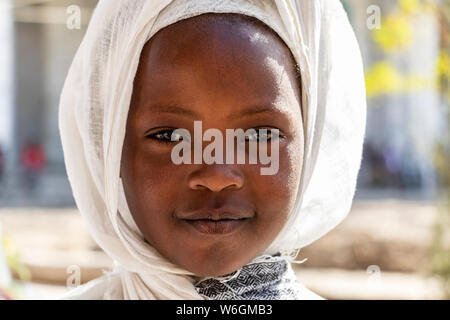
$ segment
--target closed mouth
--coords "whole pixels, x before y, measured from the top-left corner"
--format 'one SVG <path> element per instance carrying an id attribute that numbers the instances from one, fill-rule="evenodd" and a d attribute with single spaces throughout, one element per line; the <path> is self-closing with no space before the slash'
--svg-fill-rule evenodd
<path id="1" fill-rule="evenodd" d="M 228 234 L 238 229 L 246 223 L 251 218 L 226 218 L 224 219 L 182 219 L 186 222 L 197 231 L 203 234 L 212 235 L 219 235 Z"/>

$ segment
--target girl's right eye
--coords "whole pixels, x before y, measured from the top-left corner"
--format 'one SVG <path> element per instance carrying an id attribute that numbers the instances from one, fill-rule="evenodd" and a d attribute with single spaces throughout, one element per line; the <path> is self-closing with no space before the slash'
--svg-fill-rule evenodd
<path id="1" fill-rule="evenodd" d="M 181 134 L 175 133 L 174 134 L 175 129 L 165 129 L 150 134 L 145 137 L 151 139 L 152 139 L 162 143 L 170 143 L 177 142 L 183 140 L 183 136 Z"/>

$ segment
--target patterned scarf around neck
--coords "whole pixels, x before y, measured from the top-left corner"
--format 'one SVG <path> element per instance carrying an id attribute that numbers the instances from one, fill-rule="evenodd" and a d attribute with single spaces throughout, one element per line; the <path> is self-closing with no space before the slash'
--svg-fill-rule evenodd
<path id="1" fill-rule="evenodd" d="M 286 259 L 273 256 L 264 261 L 249 263 L 233 273 L 220 277 L 208 278 L 198 281 L 195 285 L 197 292 L 206 299 L 211 300 L 277 300 L 324 299 L 310 291 L 299 282 L 290 264 Z"/>

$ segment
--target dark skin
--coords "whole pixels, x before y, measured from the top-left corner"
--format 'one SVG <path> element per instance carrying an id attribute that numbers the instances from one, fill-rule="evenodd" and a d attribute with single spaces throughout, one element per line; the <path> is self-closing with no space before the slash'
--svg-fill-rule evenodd
<path id="1" fill-rule="evenodd" d="M 127 123 L 121 163 L 121 175 L 128 204 L 134 219 L 147 242 L 169 261 L 199 276 L 217 276 L 231 273 L 263 253 L 281 231 L 294 205 L 300 177 L 303 152 L 303 131 L 300 101 L 301 91 L 293 57 L 289 49 L 276 34 L 261 22 L 235 14 L 215 14 L 209 13 L 180 21 L 161 30 L 144 46 L 136 75 Z M 171 150 L 178 142 L 170 140 L 170 130 L 185 128 L 193 135 L 194 120 L 202 120 L 203 131 L 216 127 L 225 135 L 225 129 L 275 128 L 280 130 L 279 147 L 279 172 L 274 175 L 260 175 L 261 164 L 187 164 L 175 165 L 171 159 Z M 221 235 L 212 235 L 196 232 L 182 218 L 186 213 L 198 210 L 218 210 L 222 208 L 232 208 L 246 217 L 245 223 L 233 232 Z"/>

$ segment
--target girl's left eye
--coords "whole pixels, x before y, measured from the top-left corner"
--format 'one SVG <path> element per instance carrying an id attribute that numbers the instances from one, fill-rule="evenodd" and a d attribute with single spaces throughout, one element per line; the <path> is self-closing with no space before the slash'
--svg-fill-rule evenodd
<path id="1" fill-rule="evenodd" d="M 254 132 L 250 134 L 247 134 L 245 138 L 246 141 L 254 141 L 258 142 L 269 141 L 277 139 L 281 137 L 281 135 L 278 129 L 272 128 L 255 128 Z"/>
<path id="2" fill-rule="evenodd" d="M 174 134 L 175 129 L 166 129 L 147 135 L 146 137 L 150 139 L 156 140 L 159 142 L 166 143 L 170 143 L 179 141 L 183 140 L 183 136 L 181 134 L 175 133 Z"/>

